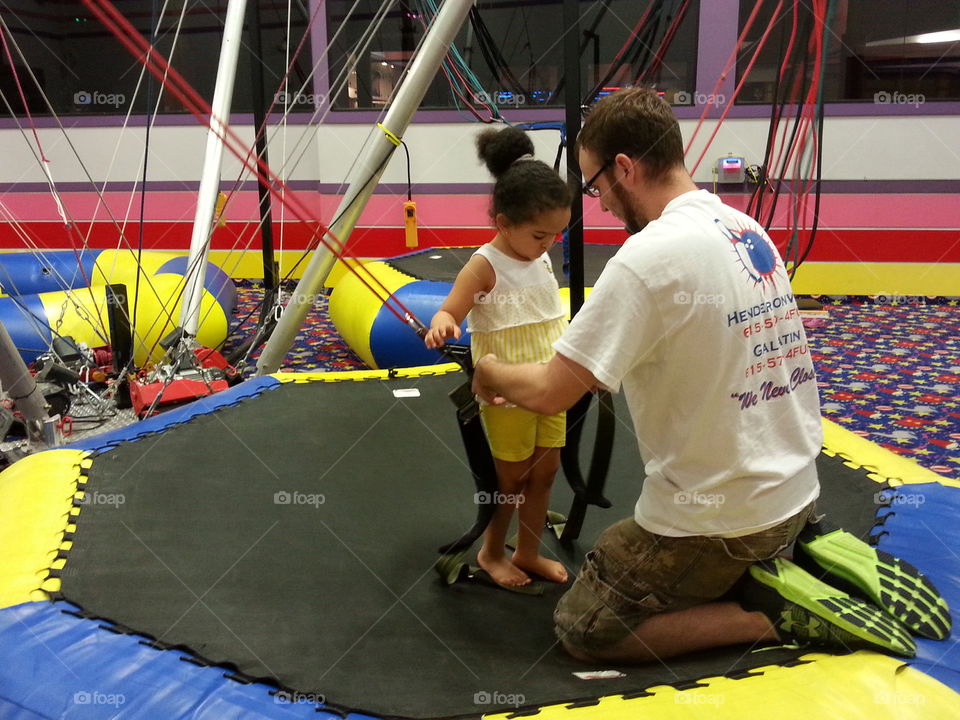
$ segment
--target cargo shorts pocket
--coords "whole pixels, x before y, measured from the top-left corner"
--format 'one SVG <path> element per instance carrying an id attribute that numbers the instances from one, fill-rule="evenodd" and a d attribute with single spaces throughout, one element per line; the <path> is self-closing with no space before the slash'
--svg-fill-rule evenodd
<path id="1" fill-rule="evenodd" d="M 649 617 L 665 610 L 668 604 L 662 597 L 653 592 L 636 587 L 636 596 L 628 596 L 601 577 L 602 560 L 595 549 L 587 554 L 583 568 L 570 590 L 561 598 L 554 613 L 554 620 L 558 637 L 573 647 L 589 653 L 609 648 L 628 636 L 639 624 Z"/>

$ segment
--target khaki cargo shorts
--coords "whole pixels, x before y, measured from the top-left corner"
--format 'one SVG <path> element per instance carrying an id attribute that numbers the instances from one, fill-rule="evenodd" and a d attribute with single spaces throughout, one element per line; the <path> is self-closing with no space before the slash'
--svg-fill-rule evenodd
<path id="1" fill-rule="evenodd" d="M 771 558 L 788 548 L 814 514 L 815 504 L 811 503 L 798 514 L 771 528 L 739 538 L 724 538 L 700 536 L 668 537 L 648 532 L 629 517 L 603 531 L 593 550 L 587 553 L 583 567 L 569 591 L 563 595 L 554 613 L 557 636 L 571 646 L 587 654 L 608 649 L 622 640 L 644 620 L 655 614 L 680 610 L 718 599 L 730 590 L 751 564 Z"/>

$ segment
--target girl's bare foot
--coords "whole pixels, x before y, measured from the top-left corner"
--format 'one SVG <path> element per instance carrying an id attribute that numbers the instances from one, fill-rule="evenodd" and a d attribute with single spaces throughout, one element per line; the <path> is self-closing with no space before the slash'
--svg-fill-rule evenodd
<path id="1" fill-rule="evenodd" d="M 489 574 L 492 579 L 498 584 L 509 587 L 517 587 L 529 584 L 531 580 L 529 576 L 502 554 L 498 557 L 493 556 L 482 548 L 477 555 L 478 565 Z"/>
<path id="2" fill-rule="evenodd" d="M 547 580 L 558 583 L 565 583 L 568 579 L 568 574 L 566 568 L 559 562 L 547 559 L 539 555 L 537 555 L 532 558 L 526 558 L 514 553 L 512 559 L 513 563 L 516 567 L 539 576 Z"/>

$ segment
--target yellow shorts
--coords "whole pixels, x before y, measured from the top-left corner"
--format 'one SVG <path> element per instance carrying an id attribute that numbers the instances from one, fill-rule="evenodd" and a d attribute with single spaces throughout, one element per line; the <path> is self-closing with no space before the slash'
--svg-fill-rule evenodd
<path id="1" fill-rule="evenodd" d="M 491 449 L 493 457 L 500 460 L 515 462 L 526 460 L 533 454 L 535 447 L 557 448 L 565 446 L 566 420 L 566 413 L 562 412 L 554 415 L 546 416 L 517 407 L 509 407 L 490 405 L 481 405 L 480 410 L 483 423 Z"/>

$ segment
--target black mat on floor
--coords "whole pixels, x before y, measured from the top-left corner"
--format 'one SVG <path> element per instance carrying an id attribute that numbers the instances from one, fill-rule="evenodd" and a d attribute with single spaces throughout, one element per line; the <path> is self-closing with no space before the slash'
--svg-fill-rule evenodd
<path id="1" fill-rule="evenodd" d="M 584 669 L 557 649 L 550 618 L 561 589 L 552 585 L 543 597 L 529 597 L 469 583 L 444 589 L 432 568 L 437 546 L 458 536 L 474 518 L 473 493 L 447 393 L 463 376 L 451 375 L 410 380 L 293 384 L 139 441 L 126 443 L 94 459 L 88 490 L 124 500 L 84 505 L 63 575 L 63 595 L 88 611 L 256 677 L 270 676 L 301 692 L 323 694 L 332 703 L 381 715 L 432 717 L 483 713 L 511 707 L 642 690 L 656 684 L 674 684 L 788 660 L 799 653 L 781 650 L 752 653 L 744 646 L 627 669 L 621 679 L 584 681 L 570 673 Z M 580 544 L 570 553 L 550 539 L 545 549 L 578 569 L 584 551 L 606 525 L 630 514 L 639 488 L 639 459 L 624 406 L 618 402 L 621 419 L 608 489 L 614 510 L 590 510 Z M 863 535 L 873 523 L 875 483 L 835 459 L 822 457 L 823 505 L 833 520 Z M 566 512 L 572 494 L 559 478 L 552 508 Z M 418 388 L 419 398 L 396 399 L 393 390 Z"/>
<path id="2" fill-rule="evenodd" d="M 450 282 L 454 280 L 459 271 L 475 251 L 475 247 L 461 248 L 432 248 L 396 258 L 386 261 L 392 266 L 408 275 L 421 279 Z M 585 244 L 584 249 L 584 282 L 586 287 L 593 286 L 609 259 L 620 249 L 621 245 L 595 244 Z M 556 243 L 549 253 L 555 274 L 561 287 L 569 287 L 569 282 L 563 271 L 562 245 Z"/>

